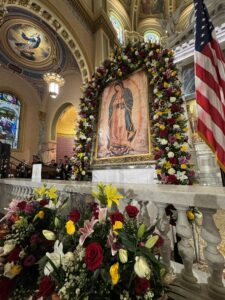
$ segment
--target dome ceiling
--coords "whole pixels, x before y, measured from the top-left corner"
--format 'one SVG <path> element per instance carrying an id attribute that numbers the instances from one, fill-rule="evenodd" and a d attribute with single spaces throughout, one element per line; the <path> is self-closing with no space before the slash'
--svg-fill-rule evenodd
<path id="1" fill-rule="evenodd" d="M 2 67 L 6 68 L 18 73 L 32 83 L 39 91 L 43 90 L 44 81 L 43 80 L 43 74 L 47 71 L 61 71 L 62 73 L 66 70 L 73 69 L 79 70 L 76 61 L 65 44 L 47 24 L 40 21 L 40 19 L 31 13 L 26 12 L 21 9 L 11 7 L 3 25 L 0 31 L 0 63 Z"/>

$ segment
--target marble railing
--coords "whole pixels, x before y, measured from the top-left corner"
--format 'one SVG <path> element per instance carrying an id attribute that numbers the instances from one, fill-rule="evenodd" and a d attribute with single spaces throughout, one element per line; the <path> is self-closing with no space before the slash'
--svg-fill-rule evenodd
<path id="1" fill-rule="evenodd" d="M 225 300 L 225 288 L 223 284 L 224 256 L 218 251 L 218 246 L 221 242 L 221 237 L 213 218 L 218 209 L 225 209 L 225 188 L 221 187 L 199 186 L 198 185 L 190 186 L 155 185 L 127 184 L 120 185 L 116 184 L 120 192 L 125 196 L 125 200 L 134 199 L 141 203 L 142 215 L 145 219 L 149 223 L 154 221 L 155 217 L 159 219 L 158 230 L 164 239 L 164 244 L 161 250 L 162 259 L 167 269 L 171 273 L 169 287 L 170 294 L 174 300 L 187 299 Z M 204 284 L 201 279 L 201 274 L 197 279 L 193 267 L 193 263 L 195 259 L 195 254 L 192 241 L 192 230 L 187 218 L 186 212 L 190 206 L 198 207 L 203 214 L 203 220 L 201 228 L 201 236 L 204 241 L 205 245 L 203 252 L 205 262 L 208 266 L 208 277 Z M 89 182 L 80 182 L 44 181 L 50 186 L 54 184 L 62 195 L 69 195 L 71 206 L 78 206 L 82 202 L 91 201 L 91 194 L 96 184 Z M 40 186 L 44 183 L 33 182 L 26 180 L 2 179 L 0 182 L 1 199 L 7 201 L 12 198 L 24 199 L 30 196 L 34 187 Z M 176 231 L 181 239 L 178 244 L 178 248 L 183 264 L 178 274 L 174 274 L 171 258 L 170 226 L 168 218 L 165 214 L 165 207 L 169 204 L 173 204 L 177 210 L 178 218 L 176 226 Z M 8 203 L 1 201 L 0 209 Z"/>

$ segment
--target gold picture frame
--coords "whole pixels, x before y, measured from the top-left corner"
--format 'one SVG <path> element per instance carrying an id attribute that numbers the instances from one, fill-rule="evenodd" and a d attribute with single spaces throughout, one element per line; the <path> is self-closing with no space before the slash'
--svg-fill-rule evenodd
<path id="1" fill-rule="evenodd" d="M 96 127 L 96 131 L 92 156 L 92 168 L 115 166 L 152 164 L 153 160 L 150 126 L 150 105 L 151 99 L 150 92 L 148 88 L 148 78 L 146 72 L 142 70 L 138 70 L 127 77 L 120 80 L 112 82 L 105 87 L 102 94 L 99 107 L 98 120 Z"/>

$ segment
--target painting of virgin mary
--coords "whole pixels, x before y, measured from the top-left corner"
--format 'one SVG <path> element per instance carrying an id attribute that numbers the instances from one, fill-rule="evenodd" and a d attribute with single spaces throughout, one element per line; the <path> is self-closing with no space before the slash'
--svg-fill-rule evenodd
<path id="1" fill-rule="evenodd" d="M 96 154 L 96 159 L 100 159 L 124 157 L 130 157 L 136 155 L 146 155 L 150 153 L 149 128 L 149 124 L 147 78 L 145 72 L 140 71 L 123 80 L 115 82 L 107 86 L 103 92 L 100 110 Z"/>
<path id="2" fill-rule="evenodd" d="M 128 154 L 132 150 L 131 143 L 136 135 L 136 131 L 132 120 L 133 96 L 131 90 L 128 88 L 124 88 L 123 83 L 119 82 L 114 85 L 115 92 L 111 99 L 109 107 L 109 129 L 110 134 L 109 143 L 109 151 L 113 154 L 117 155 Z"/>

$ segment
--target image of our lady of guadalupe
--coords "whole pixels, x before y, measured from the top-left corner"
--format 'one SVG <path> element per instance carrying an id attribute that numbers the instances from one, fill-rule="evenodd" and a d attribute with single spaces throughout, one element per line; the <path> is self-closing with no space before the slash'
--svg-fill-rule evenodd
<path id="1" fill-rule="evenodd" d="M 109 106 L 109 118 L 108 122 L 109 128 L 108 149 L 111 156 L 118 156 L 128 154 L 132 151 L 131 143 L 135 137 L 136 133 L 136 130 L 132 121 L 133 97 L 132 93 L 130 89 L 124 87 L 122 82 L 117 82 L 114 86 L 114 90 L 115 92 L 112 97 Z"/>

